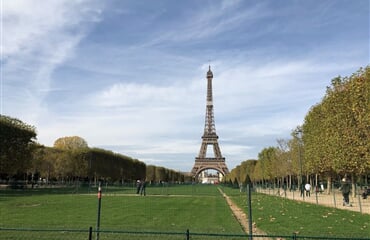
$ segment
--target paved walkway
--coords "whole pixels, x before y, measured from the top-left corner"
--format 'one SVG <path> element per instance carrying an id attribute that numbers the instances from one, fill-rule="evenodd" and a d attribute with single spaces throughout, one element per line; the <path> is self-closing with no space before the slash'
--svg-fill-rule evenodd
<path id="1" fill-rule="evenodd" d="M 304 196 L 304 198 L 300 196 L 300 191 L 286 191 L 285 193 L 283 189 L 264 189 L 258 188 L 257 191 L 258 192 L 278 196 L 285 198 L 316 204 L 325 205 L 325 206 L 348 210 L 353 211 L 357 211 L 363 213 L 370 214 L 370 196 L 366 199 L 362 199 L 362 197 L 358 195 L 355 197 L 350 196 L 350 202 L 351 206 L 343 206 L 343 198 L 340 192 L 335 191 L 330 194 L 322 193 L 311 193 L 309 197 Z"/>

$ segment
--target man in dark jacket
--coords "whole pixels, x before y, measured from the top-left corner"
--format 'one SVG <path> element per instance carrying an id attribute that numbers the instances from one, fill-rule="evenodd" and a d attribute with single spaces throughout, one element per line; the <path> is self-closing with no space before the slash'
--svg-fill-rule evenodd
<path id="1" fill-rule="evenodd" d="M 342 191 L 343 199 L 343 206 L 351 206 L 349 202 L 349 196 L 351 188 L 350 182 L 345 178 L 343 178 L 342 181 L 340 189 L 341 193 Z"/>

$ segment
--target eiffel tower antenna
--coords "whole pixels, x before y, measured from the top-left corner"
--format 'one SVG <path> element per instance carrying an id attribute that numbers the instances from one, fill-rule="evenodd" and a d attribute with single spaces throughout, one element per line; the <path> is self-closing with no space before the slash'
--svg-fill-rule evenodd
<path id="1" fill-rule="evenodd" d="M 202 142 L 198 157 L 195 158 L 195 163 L 193 167 L 191 172 L 194 177 L 196 177 L 203 171 L 209 169 L 218 170 L 224 177 L 229 171 L 225 163 L 225 159 L 222 155 L 218 142 L 218 136 L 216 132 L 213 108 L 213 104 L 212 85 L 213 74 L 211 70 L 211 66 L 209 64 L 209 69 L 206 75 L 207 81 L 207 89 L 206 108 L 205 125 L 204 132 L 202 138 Z M 213 145 L 214 157 L 206 157 L 208 145 Z"/>

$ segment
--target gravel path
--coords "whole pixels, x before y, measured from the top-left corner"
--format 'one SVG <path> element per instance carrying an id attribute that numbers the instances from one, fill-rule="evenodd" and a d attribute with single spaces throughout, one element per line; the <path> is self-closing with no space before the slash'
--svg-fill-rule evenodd
<path id="1" fill-rule="evenodd" d="M 248 219 L 246 215 L 243 210 L 238 207 L 230 198 L 230 197 L 225 194 L 221 189 L 222 188 L 218 188 L 218 189 L 223 196 L 227 202 L 235 217 L 240 224 L 246 234 L 249 234 L 249 224 Z M 262 230 L 257 229 L 254 223 L 252 225 L 253 230 L 253 234 L 261 235 L 265 235 L 267 234 L 261 231 Z M 263 238 L 258 238 L 261 239 Z"/>

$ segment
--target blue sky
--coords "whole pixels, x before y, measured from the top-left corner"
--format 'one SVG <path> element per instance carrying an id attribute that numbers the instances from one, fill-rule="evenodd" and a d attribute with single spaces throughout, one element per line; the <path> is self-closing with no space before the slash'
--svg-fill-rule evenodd
<path id="1" fill-rule="evenodd" d="M 136 158 L 146 163 L 183 171 L 190 171 L 199 152 L 204 126 L 206 103 L 206 73 L 210 64 L 214 75 L 213 88 L 215 123 L 221 151 L 230 170 L 244 160 L 255 159 L 263 148 L 277 145 L 276 139 L 288 139 L 292 130 L 302 123 L 310 107 L 319 102 L 333 78 L 339 75 L 346 76 L 369 64 L 369 0 L 246 1 L 233 0 L 145 1 L 128 1 L 58 0 L 54 1 L 32 0 L 1 0 L 1 114 L 17 118 L 36 127 L 40 143 L 50 147 L 58 137 L 79 135 L 84 138 L 90 146 L 104 148 Z"/>

